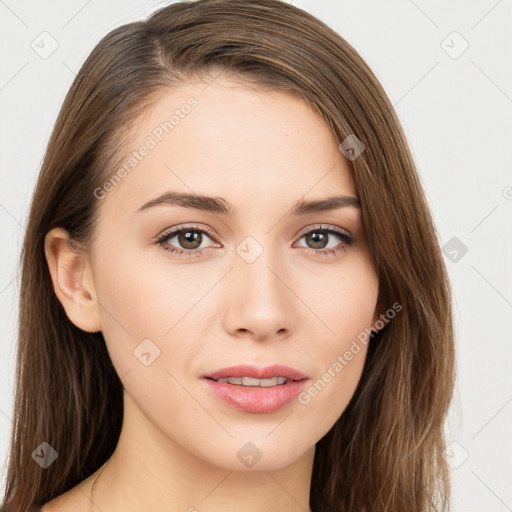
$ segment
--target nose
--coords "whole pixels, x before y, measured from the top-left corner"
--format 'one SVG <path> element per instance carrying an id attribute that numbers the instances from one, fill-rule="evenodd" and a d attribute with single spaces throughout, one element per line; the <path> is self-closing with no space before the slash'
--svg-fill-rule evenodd
<path id="1" fill-rule="evenodd" d="M 234 267 L 229 274 L 225 283 L 228 307 L 225 312 L 224 325 L 227 332 L 236 337 L 245 337 L 260 341 L 272 339 L 284 339 L 290 336 L 296 325 L 296 304 L 297 299 L 294 295 L 292 280 L 283 263 L 278 261 L 269 250 L 264 250 L 254 261 L 249 262 L 235 254 Z"/>

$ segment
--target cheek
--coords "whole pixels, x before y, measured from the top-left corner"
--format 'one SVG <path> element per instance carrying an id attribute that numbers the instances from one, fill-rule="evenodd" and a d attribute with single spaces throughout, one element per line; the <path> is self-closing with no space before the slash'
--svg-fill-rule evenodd
<path id="1" fill-rule="evenodd" d="M 211 286 L 200 282 L 186 266 L 168 265 L 156 267 L 149 262 L 142 262 L 140 256 L 129 257 L 125 252 L 122 258 L 117 259 L 118 263 L 114 265 L 116 257 L 97 265 L 97 279 L 101 286 L 97 288 L 98 301 L 100 302 L 103 325 L 102 330 L 110 357 L 126 391 L 141 410 L 156 424 L 170 417 L 174 418 L 173 431 L 183 431 L 184 438 L 191 434 L 191 424 L 201 425 L 204 420 L 204 410 L 190 397 L 185 379 L 191 373 L 190 354 L 195 348 L 193 337 L 198 328 L 200 319 L 192 308 Z"/>
<path id="2" fill-rule="evenodd" d="M 296 410 L 302 423 L 313 422 L 312 427 L 315 431 L 315 436 L 318 440 L 327 433 L 344 412 L 354 393 L 359 383 L 364 365 L 367 348 L 365 344 L 354 345 L 342 343 L 338 345 L 339 350 L 333 350 L 327 354 L 326 361 L 322 371 L 315 377 L 297 398 Z"/>
<path id="3" fill-rule="evenodd" d="M 373 325 L 374 314 L 378 295 L 378 279 L 370 260 L 361 258 L 353 261 L 331 275 L 316 279 L 317 288 L 315 293 L 303 291 L 303 296 L 307 298 L 320 322 L 317 335 L 312 337 L 312 341 L 309 347 L 313 367 L 318 368 L 318 373 L 311 383 L 298 398 L 301 417 L 313 417 L 322 418 L 318 425 L 322 434 L 327 432 L 343 412 L 351 399 L 359 382 L 365 361 L 370 329 Z"/>
<path id="4" fill-rule="evenodd" d="M 109 247 L 102 247 L 103 254 L 111 254 L 110 258 L 98 258 L 95 273 L 96 290 L 103 324 L 103 334 L 112 360 L 120 376 L 131 370 L 140 369 L 140 355 L 150 353 L 142 359 L 154 360 L 150 367 L 180 368 L 180 373 L 187 372 L 189 356 L 197 350 L 197 338 L 204 322 L 204 313 L 220 303 L 210 293 L 219 277 L 205 266 L 188 264 L 178 264 L 172 256 L 157 248 L 148 249 L 142 252 L 134 250 L 116 251 L 116 244 L 112 243 Z"/>
<path id="5" fill-rule="evenodd" d="M 328 346 L 330 350 L 343 348 L 344 343 L 356 337 L 366 328 L 370 328 L 373 324 L 379 289 L 378 278 L 372 263 L 368 256 L 357 253 L 347 259 L 339 266 L 330 268 L 324 272 L 320 271 L 303 280 L 299 293 L 304 302 L 315 315 L 310 315 L 318 326 L 319 334 L 315 339 L 321 343 L 316 350 L 321 353 Z"/>
<path id="6" fill-rule="evenodd" d="M 153 356 L 163 349 L 163 334 L 172 327 L 173 313 L 179 303 L 179 296 L 173 288 L 171 280 L 160 276 L 135 254 L 125 250 L 117 251 L 114 243 L 109 248 L 103 247 L 103 254 L 110 254 L 109 258 L 98 258 L 95 270 L 96 291 L 102 318 L 102 331 L 113 362 L 120 376 L 133 367 L 135 362 L 139 363 L 134 352 L 143 341 L 149 339 L 156 345 Z"/>

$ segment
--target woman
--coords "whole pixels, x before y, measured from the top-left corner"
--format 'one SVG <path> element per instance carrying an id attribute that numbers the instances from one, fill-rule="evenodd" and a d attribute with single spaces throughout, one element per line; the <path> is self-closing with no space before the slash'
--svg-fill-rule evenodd
<path id="1" fill-rule="evenodd" d="M 81 68 L 65 100 L 48 147 L 34 195 L 23 250 L 17 383 L 14 422 L 3 510 L 19 512 L 42 507 L 43 512 L 103 510 L 215 510 L 419 511 L 448 509 L 449 473 L 443 457 L 443 425 L 453 389 L 454 355 L 450 288 L 429 209 L 400 124 L 379 82 L 355 50 L 323 23 L 300 9 L 277 0 L 200 0 L 170 4 L 143 21 L 125 25 L 104 36 Z"/>

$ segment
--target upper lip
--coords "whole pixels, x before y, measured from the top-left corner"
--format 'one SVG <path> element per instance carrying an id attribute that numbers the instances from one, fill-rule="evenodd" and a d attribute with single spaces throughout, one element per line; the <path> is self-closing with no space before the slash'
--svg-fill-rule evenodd
<path id="1" fill-rule="evenodd" d="M 240 365 L 228 367 L 203 375 L 203 378 L 210 378 L 216 380 L 229 377 L 249 377 L 259 379 L 264 379 L 276 377 L 284 377 L 289 380 L 300 380 L 309 378 L 299 371 L 288 366 L 275 364 L 262 368 L 250 365 Z"/>

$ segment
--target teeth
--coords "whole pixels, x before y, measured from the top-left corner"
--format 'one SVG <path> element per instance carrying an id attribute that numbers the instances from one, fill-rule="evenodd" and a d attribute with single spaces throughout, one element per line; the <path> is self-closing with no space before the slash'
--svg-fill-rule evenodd
<path id="1" fill-rule="evenodd" d="M 217 380 L 217 382 L 224 383 L 228 383 L 236 385 L 240 385 L 252 387 L 258 386 L 263 387 L 270 387 L 284 384 L 287 379 L 283 377 L 276 377 L 269 379 L 259 379 L 247 377 L 229 377 L 227 378 L 221 378 Z"/>

